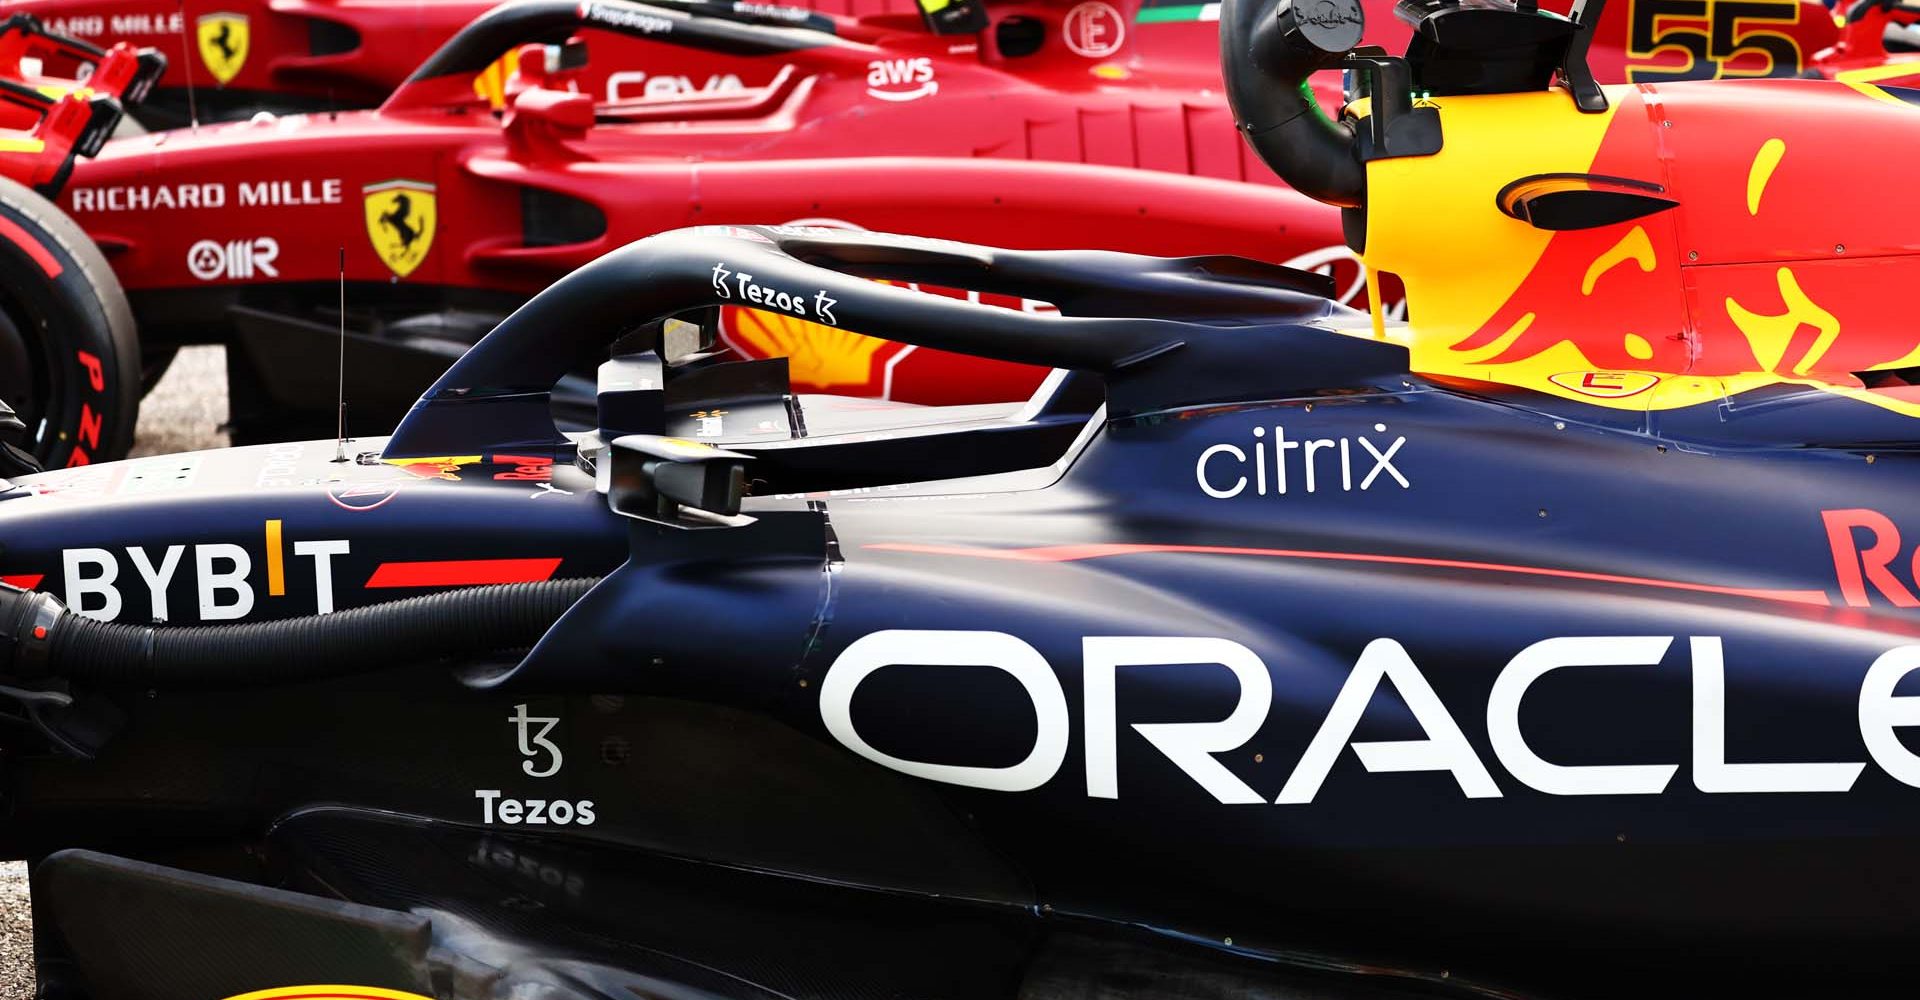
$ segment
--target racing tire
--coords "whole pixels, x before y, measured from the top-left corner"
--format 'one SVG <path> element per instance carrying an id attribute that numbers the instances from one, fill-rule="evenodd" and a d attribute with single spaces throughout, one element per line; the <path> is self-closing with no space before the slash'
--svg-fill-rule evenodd
<path id="1" fill-rule="evenodd" d="M 0 176 L 0 397 L 12 406 L 26 425 L 25 448 L 50 469 L 123 458 L 131 444 L 141 389 L 141 356 L 131 307 L 103 255 L 77 224 L 49 201 L 20 184 Z"/>

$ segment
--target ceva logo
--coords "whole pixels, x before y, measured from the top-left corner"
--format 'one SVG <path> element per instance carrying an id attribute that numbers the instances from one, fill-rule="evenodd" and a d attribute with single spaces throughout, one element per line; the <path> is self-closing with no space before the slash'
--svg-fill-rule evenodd
<path id="1" fill-rule="evenodd" d="M 867 94 L 874 98 L 891 102 L 907 102 L 934 95 L 939 90 L 930 56 L 906 59 L 874 60 L 867 65 L 869 69 Z"/>

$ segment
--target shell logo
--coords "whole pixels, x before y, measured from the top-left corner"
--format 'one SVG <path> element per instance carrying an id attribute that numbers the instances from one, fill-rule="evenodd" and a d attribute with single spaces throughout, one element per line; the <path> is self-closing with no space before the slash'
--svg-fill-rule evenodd
<path id="1" fill-rule="evenodd" d="M 730 306 L 722 308 L 719 329 L 720 339 L 735 353 L 748 359 L 788 358 L 790 383 L 793 390 L 891 398 L 891 365 L 914 351 L 914 346 L 861 334 L 786 315 Z M 805 227 L 864 232 L 866 227 L 839 218 L 811 217 L 788 221 L 784 228 Z"/>
<path id="2" fill-rule="evenodd" d="M 730 306 L 722 311 L 721 337 L 737 354 L 754 359 L 788 357 L 790 381 L 795 388 L 813 391 L 834 391 L 856 395 L 885 395 L 885 361 L 900 354 L 905 345 L 785 315 Z"/>

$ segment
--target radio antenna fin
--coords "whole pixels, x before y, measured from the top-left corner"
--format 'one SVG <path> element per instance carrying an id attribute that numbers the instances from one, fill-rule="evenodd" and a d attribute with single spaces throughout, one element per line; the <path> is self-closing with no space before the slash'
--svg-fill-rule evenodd
<path id="1" fill-rule="evenodd" d="M 337 371 L 337 444 L 334 462 L 346 462 L 345 445 L 347 441 L 344 422 L 344 357 L 346 341 L 345 302 L 345 253 L 343 245 L 339 249 L 339 347 Z"/>
<path id="2" fill-rule="evenodd" d="M 197 132 L 198 128 L 197 104 L 192 65 L 194 53 L 190 45 L 186 20 L 184 0 L 178 0 L 177 7 L 179 18 L 179 31 L 182 47 L 181 56 L 185 79 L 189 110 L 189 122 L 191 130 Z"/>

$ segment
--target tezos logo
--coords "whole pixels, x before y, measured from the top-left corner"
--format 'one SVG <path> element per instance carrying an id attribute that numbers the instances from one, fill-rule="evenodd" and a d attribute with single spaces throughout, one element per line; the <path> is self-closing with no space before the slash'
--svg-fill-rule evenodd
<path id="1" fill-rule="evenodd" d="M 559 798 L 519 798 L 508 796 L 500 789 L 474 789 L 474 795 L 481 805 L 483 823 L 540 826 L 590 826 L 597 820 L 594 801 Z M 520 769 L 526 776 L 543 779 L 558 776 L 564 764 L 561 748 L 548 737 L 562 721 L 558 716 L 532 716 L 526 703 L 514 705 L 515 712 L 506 719 L 515 729 L 517 750 L 521 756 Z"/>
<path id="2" fill-rule="evenodd" d="M 1367 436 L 1289 440 L 1284 427 L 1276 424 L 1269 442 L 1266 427 L 1255 427 L 1247 448 L 1225 443 L 1214 444 L 1202 451 L 1195 465 L 1195 479 L 1202 492 L 1214 499 L 1232 499 L 1250 490 L 1260 496 L 1333 491 L 1336 474 L 1341 492 L 1364 491 L 1393 482 L 1403 489 L 1410 489 L 1410 480 L 1394 464 L 1395 457 L 1406 442 L 1405 436 L 1397 436 L 1383 448 Z M 1356 458 L 1365 461 L 1370 457 L 1372 465 L 1363 471 L 1356 466 Z M 1375 434 L 1385 434 L 1388 426 L 1379 423 L 1372 425 Z"/>
<path id="3" fill-rule="evenodd" d="M 228 241 L 201 240 L 191 245 L 187 258 L 187 265 L 192 275 L 202 281 L 251 279 L 257 276 L 273 278 L 280 275 L 275 265 L 280 249 L 276 239 L 269 237 Z"/>
<path id="4" fill-rule="evenodd" d="M 868 85 L 866 93 L 873 98 L 891 102 L 907 102 L 934 95 L 938 90 L 938 83 L 935 79 L 935 72 L 930 56 L 917 58 L 876 60 L 869 63 Z"/>
<path id="5" fill-rule="evenodd" d="M 528 715 L 528 706 L 523 703 L 515 705 L 516 713 L 508 718 L 517 728 L 519 753 L 526 758 L 521 764 L 522 770 L 531 777 L 550 777 L 559 771 L 563 763 L 562 751 L 546 737 L 559 723 L 559 717 L 536 717 Z M 545 763 L 536 767 L 536 762 L 544 756 Z"/>
<path id="6" fill-rule="evenodd" d="M 808 298 L 803 294 L 792 293 L 757 283 L 753 274 L 728 268 L 718 261 L 711 269 L 712 286 L 717 297 L 723 299 L 739 299 L 762 309 L 775 310 L 804 318 L 809 317 Z M 813 295 L 814 318 L 825 324 L 838 325 L 831 308 L 839 302 L 820 289 Z"/>

